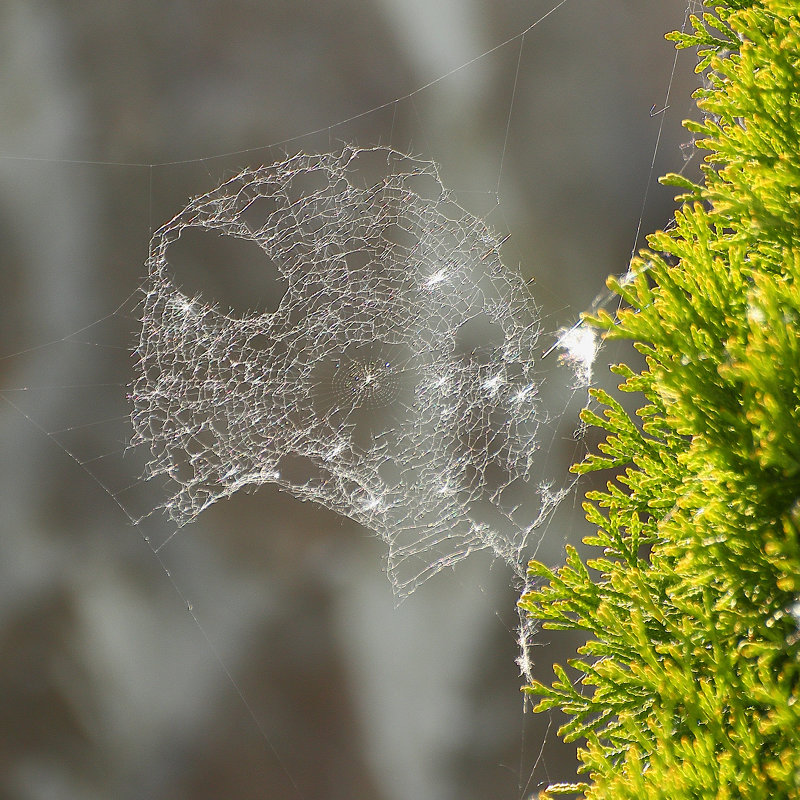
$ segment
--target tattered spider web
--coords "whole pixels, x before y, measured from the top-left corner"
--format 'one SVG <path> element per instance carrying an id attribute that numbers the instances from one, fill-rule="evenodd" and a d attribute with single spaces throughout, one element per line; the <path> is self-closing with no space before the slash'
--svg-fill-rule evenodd
<path id="1" fill-rule="evenodd" d="M 501 264 L 498 237 L 484 222 L 461 208 L 443 187 L 435 165 L 386 148 L 346 148 L 336 153 L 295 156 L 267 167 L 247 170 L 193 201 L 152 238 L 132 394 L 133 444 L 149 447 L 148 478 L 167 478 L 165 512 L 179 528 L 194 519 L 203 509 L 241 489 L 272 483 L 303 501 L 312 501 L 371 529 L 387 544 L 388 574 L 398 596 L 406 595 L 427 578 L 480 550 L 491 550 L 523 580 L 532 532 L 548 519 L 567 489 L 554 491 L 537 471 L 540 427 L 548 418 L 538 398 L 539 321 L 533 299 L 521 277 Z M 259 244 L 266 266 L 275 266 L 287 289 L 276 311 L 235 316 L 208 298 L 185 295 L 170 274 L 170 247 L 187 228 L 202 228 Z M 593 337 L 578 358 L 580 378 L 587 381 L 595 349 Z"/>

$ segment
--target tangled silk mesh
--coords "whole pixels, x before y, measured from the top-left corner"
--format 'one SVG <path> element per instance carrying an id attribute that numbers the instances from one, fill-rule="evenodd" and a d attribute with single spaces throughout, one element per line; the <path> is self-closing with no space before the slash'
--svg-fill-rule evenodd
<path id="1" fill-rule="evenodd" d="M 352 519 L 377 533 L 388 545 L 388 573 L 398 595 L 408 594 L 425 578 L 481 549 L 494 552 L 523 577 L 526 546 L 533 530 L 547 519 L 560 498 L 535 473 L 539 427 L 545 420 L 537 395 L 534 351 L 540 330 L 533 300 L 523 280 L 500 263 L 498 236 L 482 221 L 456 205 L 441 184 L 435 165 L 385 148 L 347 149 L 335 154 L 299 155 L 267 167 L 247 170 L 191 203 L 152 237 L 138 348 L 138 375 L 132 387 L 134 442 L 149 446 L 148 476 L 167 480 L 166 512 L 180 528 L 211 504 L 243 488 L 269 483 Z M 170 277 L 169 246 L 192 226 L 257 243 L 288 285 L 276 312 L 233 316 L 206 298 L 186 296 Z"/>

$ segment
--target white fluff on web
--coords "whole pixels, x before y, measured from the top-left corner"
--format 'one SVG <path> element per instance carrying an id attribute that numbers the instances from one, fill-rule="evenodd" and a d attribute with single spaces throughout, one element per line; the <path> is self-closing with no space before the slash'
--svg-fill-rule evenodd
<path id="1" fill-rule="evenodd" d="M 559 356 L 560 360 L 572 367 L 575 375 L 575 387 L 586 386 L 592 383 L 592 371 L 600 346 L 600 342 L 597 331 L 581 323 L 561 331 L 556 346 L 562 351 Z"/>
<path id="2" fill-rule="evenodd" d="M 435 165 L 381 147 L 318 155 L 298 155 L 271 166 L 247 170 L 191 203 L 152 237 L 135 379 L 132 388 L 134 442 L 149 447 L 148 476 L 167 480 L 166 514 L 180 527 L 208 506 L 242 488 L 269 483 L 350 518 L 379 534 L 388 546 L 388 573 L 397 594 L 408 594 L 425 578 L 479 550 L 488 550 L 507 561 L 521 579 L 529 536 L 555 509 L 560 494 L 551 492 L 534 474 L 540 425 L 546 416 L 539 408 L 535 352 L 540 330 L 534 302 L 523 280 L 500 263 L 498 237 L 485 223 L 455 204 L 442 185 Z M 169 246 L 192 226 L 257 243 L 289 287 L 275 312 L 233 316 L 206 298 L 186 296 L 170 277 Z"/>

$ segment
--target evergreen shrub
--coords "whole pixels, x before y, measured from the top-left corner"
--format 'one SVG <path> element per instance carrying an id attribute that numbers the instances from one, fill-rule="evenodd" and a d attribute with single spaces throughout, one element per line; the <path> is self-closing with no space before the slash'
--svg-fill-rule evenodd
<path id="1" fill-rule="evenodd" d="M 706 154 L 701 186 L 673 174 L 661 179 L 681 191 L 674 225 L 647 238 L 649 248 L 632 261 L 629 281 L 608 280 L 626 307 L 613 316 L 604 311 L 586 320 L 610 339 L 631 339 L 647 359 L 640 373 L 623 364 L 611 368 L 623 381 L 620 390 L 644 396 L 635 420 L 606 391 L 592 391 L 604 413 L 584 412 L 584 421 L 606 429 L 605 442 L 574 471 L 619 470 L 605 490 L 588 492 L 585 512 L 596 531 L 584 541 L 598 551 L 586 562 L 569 546 L 564 566 L 555 570 L 531 561 L 530 574 L 540 579 L 519 605 L 546 628 L 583 630 L 588 640 L 549 685 L 536 681 L 524 690 L 539 700 L 535 710 L 560 709 L 569 718 L 559 731 L 566 741 L 585 740 L 578 752 L 585 783 L 551 785 L 544 795 L 575 794 L 593 799 L 800 798 L 800 206 L 800 2 L 793 0 L 705 2 L 714 12 L 692 17 L 693 32 L 668 34 L 678 47 L 697 46 L 704 87 L 695 94 L 704 120 L 684 123 Z"/>

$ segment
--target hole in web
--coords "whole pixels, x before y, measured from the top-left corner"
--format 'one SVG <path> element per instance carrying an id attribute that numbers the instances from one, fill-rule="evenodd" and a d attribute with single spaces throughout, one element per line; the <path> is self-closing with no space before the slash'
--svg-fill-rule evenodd
<path id="1" fill-rule="evenodd" d="M 182 231 L 179 239 L 171 244 L 169 249 L 168 268 L 180 290 L 189 298 L 199 297 L 202 301 L 217 306 L 221 312 L 242 316 L 249 313 L 270 313 L 276 311 L 288 288 L 288 282 L 281 274 L 278 266 L 257 242 L 200 227 L 188 227 Z"/>
<path id="2" fill-rule="evenodd" d="M 473 316 L 459 326 L 456 341 L 456 353 L 463 359 L 490 364 L 502 350 L 505 340 L 505 335 L 499 323 L 494 321 L 486 313 L 480 313 Z"/>

